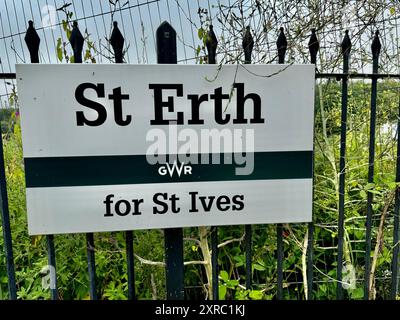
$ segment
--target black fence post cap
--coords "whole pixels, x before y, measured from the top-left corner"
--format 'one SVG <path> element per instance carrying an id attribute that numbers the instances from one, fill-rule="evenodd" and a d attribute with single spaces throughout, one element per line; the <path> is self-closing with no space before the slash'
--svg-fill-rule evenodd
<path id="1" fill-rule="evenodd" d="M 254 40 L 251 33 L 250 26 L 247 26 L 246 29 L 243 39 L 242 43 L 242 47 L 244 51 L 245 59 L 245 63 L 251 63 L 251 56 L 254 45 Z"/>
<path id="2" fill-rule="evenodd" d="M 34 27 L 33 22 L 34 21 L 30 20 L 28 22 L 28 28 L 25 35 L 24 39 L 29 51 L 31 60 L 31 63 L 39 63 L 39 59 L 38 55 L 40 42 L 40 38 L 37 33 Z"/>
<path id="3" fill-rule="evenodd" d="M 160 64 L 177 64 L 177 53 L 176 36 L 176 32 L 172 26 L 166 21 L 163 21 L 157 29 L 156 33 L 157 51 L 157 62 Z"/>
<path id="4" fill-rule="evenodd" d="M 316 29 L 314 28 L 311 29 L 311 34 L 310 39 L 308 43 L 309 50 L 312 64 L 316 64 L 316 59 L 319 48 L 319 42 L 316 33 Z"/>
<path id="5" fill-rule="evenodd" d="M 210 25 L 209 27 L 208 36 L 206 40 L 206 45 L 210 46 L 211 48 L 216 49 L 218 44 L 218 41 L 213 29 L 213 25 Z"/>
<path id="6" fill-rule="evenodd" d="M 278 59 L 280 64 L 284 63 L 284 60 L 287 48 L 287 39 L 284 32 L 284 28 L 282 27 L 280 27 L 280 33 L 279 35 L 276 43 L 278 51 Z"/>
<path id="7" fill-rule="evenodd" d="M 115 56 L 115 62 L 118 63 L 122 63 L 123 61 L 123 54 L 124 38 L 118 27 L 118 23 L 114 20 L 113 25 L 114 27 L 110 38 L 110 42 L 113 48 Z"/>
<path id="8" fill-rule="evenodd" d="M 74 54 L 74 62 L 77 63 L 81 63 L 82 61 L 82 55 L 84 40 L 84 38 L 79 30 L 77 21 L 73 21 L 73 27 L 70 38 L 69 40 L 73 50 Z"/>
<path id="9" fill-rule="evenodd" d="M 379 36 L 379 30 L 376 30 L 373 41 L 372 42 L 371 49 L 373 56 L 373 58 L 378 58 L 380 53 L 381 48 L 381 44 Z"/>
<path id="10" fill-rule="evenodd" d="M 208 55 L 208 63 L 211 64 L 215 64 L 216 62 L 216 50 L 218 45 L 218 41 L 213 29 L 213 25 L 210 25 L 209 28 L 209 32 L 208 30 L 207 37 L 205 43 L 207 49 Z"/>
<path id="11" fill-rule="evenodd" d="M 351 41 L 349 35 L 349 30 L 346 30 L 345 33 L 345 35 L 341 44 L 342 54 L 346 56 L 347 56 L 351 53 L 350 52 L 352 46 Z"/>

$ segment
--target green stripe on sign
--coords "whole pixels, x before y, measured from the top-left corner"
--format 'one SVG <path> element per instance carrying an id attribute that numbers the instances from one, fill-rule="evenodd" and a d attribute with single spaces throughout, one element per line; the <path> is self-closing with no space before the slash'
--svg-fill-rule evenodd
<path id="1" fill-rule="evenodd" d="M 156 183 L 217 181 L 252 180 L 287 179 L 295 179 L 312 178 L 312 151 L 295 151 L 291 152 L 258 152 L 254 154 L 254 169 L 251 175 L 236 175 L 235 170 L 238 166 L 234 164 L 192 164 L 192 174 L 177 176 L 176 170 L 171 178 L 168 173 L 163 176 L 158 173 L 161 164 L 152 165 L 148 163 L 145 155 L 111 156 L 67 157 L 25 158 L 26 187 L 42 187 L 81 186 L 106 185 L 133 184 Z"/>

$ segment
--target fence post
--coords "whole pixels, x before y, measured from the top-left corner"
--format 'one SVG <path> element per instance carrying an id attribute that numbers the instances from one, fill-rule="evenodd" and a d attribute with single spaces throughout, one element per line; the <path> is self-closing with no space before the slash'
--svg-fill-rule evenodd
<path id="1" fill-rule="evenodd" d="M 341 44 L 341 50 L 343 57 L 343 71 L 342 86 L 341 109 L 341 128 L 340 149 L 339 178 L 339 182 L 338 227 L 338 251 L 337 274 L 337 280 L 336 297 L 339 301 L 343 299 L 342 274 L 343 266 L 344 220 L 345 183 L 346 147 L 347 119 L 348 89 L 348 79 L 346 75 L 349 71 L 349 62 L 351 47 L 352 46 L 348 30 L 346 30 L 345 35 Z"/>
<path id="2" fill-rule="evenodd" d="M 128 285 L 128 300 L 135 300 L 135 287 L 134 264 L 133 237 L 133 231 L 126 231 L 125 234 L 126 251 L 127 263 Z M 123 54 L 124 38 L 121 32 L 118 27 L 118 24 L 115 20 L 113 23 L 113 30 L 110 38 L 110 42 L 114 52 L 115 59 L 115 63 L 123 63 Z"/>
<path id="3" fill-rule="evenodd" d="M 183 228 L 171 228 L 164 231 L 165 245 L 166 278 L 167 300 L 184 300 L 184 277 L 183 244 Z M 160 64 L 177 64 L 176 32 L 168 22 L 164 21 L 158 28 L 156 32 L 157 52 L 157 62 Z"/>
<path id="4" fill-rule="evenodd" d="M 89 288 L 90 296 L 91 300 L 97 300 L 96 285 L 96 278 L 95 255 L 94 250 L 95 250 L 93 233 L 86 233 L 87 257 L 89 278 Z M 84 39 L 78 27 L 77 21 L 73 21 L 73 27 L 69 41 L 72 47 L 74 55 L 74 63 L 82 63 L 82 53 L 83 49 Z"/>
<path id="5" fill-rule="evenodd" d="M 219 290 L 218 267 L 218 227 L 214 226 L 210 227 L 211 241 L 211 256 L 212 278 L 212 300 L 219 300 Z M 207 57 L 208 64 L 216 64 L 216 52 L 218 44 L 217 38 L 213 30 L 213 26 L 210 25 L 205 44 L 207 49 L 208 56 Z"/>
<path id="6" fill-rule="evenodd" d="M 0 124 L 0 205 L 4 246 L 6 263 L 6 267 L 8 283 L 9 300 L 16 300 L 17 298 L 15 271 L 14 258 L 12 244 L 12 239 L 9 214 L 8 199 L 6 180 L 5 167 L 2 130 Z"/>
<path id="7" fill-rule="evenodd" d="M 252 226 L 249 224 L 245 226 L 245 256 L 246 262 L 245 260 L 246 268 L 246 289 L 249 290 L 251 289 L 252 281 Z M 247 26 L 243 39 L 242 43 L 242 47 L 244 51 L 245 60 L 244 64 L 251 64 L 252 59 L 251 56 L 254 45 L 254 40 L 251 33 L 250 26 Z"/>
<path id="8" fill-rule="evenodd" d="M 15 268 L 14 263 L 14 259 L 12 245 L 12 238 L 10 224 L 8 202 L 8 198 L 6 182 L 5 168 L 4 155 L 2 134 L 1 125 L 0 128 L 0 186 L 1 190 L 0 191 L 1 213 L 3 234 L 6 260 L 6 265 L 8 281 L 9 297 L 10 300 L 17 300 L 16 289 Z"/>
<path id="9" fill-rule="evenodd" d="M 54 241 L 54 235 L 46 235 L 47 252 L 48 258 L 48 264 L 53 268 L 50 268 L 50 276 L 52 279 L 51 283 L 54 284 L 54 288 L 50 288 L 51 296 L 51 300 L 58 300 L 57 280 L 56 265 L 56 261 Z M 30 63 L 39 63 L 39 52 L 40 38 L 37 33 L 33 25 L 33 21 L 30 20 L 28 23 L 28 28 L 24 39 L 29 51 L 30 55 Z"/>
<path id="10" fill-rule="evenodd" d="M 398 286 L 399 282 L 398 278 L 399 274 L 399 254 L 400 250 L 399 245 L 400 232 L 399 227 L 400 221 L 399 217 L 400 205 L 400 187 L 396 185 L 395 198 L 394 220 L 393 241 L 393 251 L 392 262 L 391 289 L 391 293 L 390 298 L 395 301 L 398 291 Z M 399 183 L 400 181 L 400 140 L 399 136 L 400 128 L 400 100 L 399 102 L 399 110 L 397 128 L 397 149 L 396 172 L 396 182 Z"/>
<path id="11" fill-rule="evenodd" d="M 308 229 L 307 252 L 307 292 L 305 292 L 306 298 L 308 300 L 313 300 L 313 247 L 314 225 L 313 221 L 308 224 Z M 310 31 L 312 32 L 310 38 L 308 45 L 310 56 L 311 63 L 315 65 L 315 70 L 317 70 L 316 62 L 317 56 L 319 49 L 319 41 L 316 35 L 316 29 L 314 28 Z M 314 167 L 315 157 L 313 154 L 313 169 Z M 313 190 L 313 194 L 312 198 L 314 202 L 314 187 Z M 314 184 L 314 178 L 313 180 L 313 186 Z"/>
<path id="12" fill-rule="evenodd" d="M 283 260 L 284 256 L 283 239 L 283 224 L 277 224 L 277 294 L 276 296 L 277 300 L 281 300 L 283 293 Z M 287 41 L 286 37 L 284 33 L 284 28 L 281 26 L 279 35 L 276 43 L 278 52 L 278 64 L 284 64 L 284 61 L 287 48 Z"/>
<path id="13" fill-rule="evenodd" d="M 373 77 L 371 87 L 371 102 L 370 125 L 369 157 L 368 178 L 368 183 L 374 183 L 374 170 L 375 148 L 375 139 L 376 117 L 377 86 L 377 77 Z M 367 194 L 367 210 L 366 233 L 366 242 L 365 265 L 364 301 L 370 299 L 370 270 L 371 272 L 370 260 L 372 236 L 372 211 L 373 193 L 369 192 Z M 379 31 L 376 31 L 371 47 L 373 59 L 373 74 L 378 74 L 379 57 L 381 46 L 379 38 Z"/>

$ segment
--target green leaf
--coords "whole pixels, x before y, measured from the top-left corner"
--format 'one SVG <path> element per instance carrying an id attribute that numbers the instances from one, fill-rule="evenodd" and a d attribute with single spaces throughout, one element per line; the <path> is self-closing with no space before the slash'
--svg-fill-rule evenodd
<path id="1" fill-rule="evenodd" d="M 57 57 L 60 62 L 62 62 L 63 57 L 62 42 L 61 38 L 58 38 L 57 41 L 56 52 L 57 50 Z"/>
<path id="2" fill-rule="evenodd" d="M 202 40 L 204 36 L 204 34 L 205 32 L 203 28 L 199 28 L 198 31 L 198 36 L 200 40 Z"/>
<path id="3" fill-rule="evenodd" d="M 265 267 L 260 264 L 254 264 L 253 266 L 255 270 L 261 271 L 265 271 L 266 270 Z"/>
<path id="4" fill-rule="evenodd" d="M 84 61 L 89 60 L 91 57 L 91 53 L 89 49 L 88 48 L 85 52 L 84 59 Z"/>
<path id="5" fill-rule="evenodd" d="M 360 191 L 360 196 L 364 199 L 368 198 L 367 197 L 367 195 L 365 191 L 363 190 Z"/>
<path id="6" fill-rule="evenodd" d="M 67 21 L 63 20 L 62 21 L 62 26 L 64 31 L 66 32 L 68 28 L 68 24 Z"/>
<path id="7" fill-rule="evenodd" d="M 71 35 L 71 30 L 69 29 L 66 30 L 67 38 L 70 39 Z"/>
<path id="8" fill-rule="evenodd" d="M 364 294 L 364 292 L 363 288 L 358 288 L 353 290 L 352 290 L 350 294 L 353 299 L 359 299 L 363 298 Z"/>
<path id="9" fill-rule="evenodd" d="M 225 282 L 228 282 L 229 281 L 229 277 L 228 273 L 224 270 L 222 270 L 221 272 L 220 270 L 220 275 L 221 279 Z"/>
<path id="10" fill-rule="evenodd" d="M 242 255 L 238 255 L 234 256 L 234 258 L 235 262 L 236 260 L 235 266 L 238 267 L 243 266 L 245 262 L 245 257 Z"/>
<path id="11" fill-rule="evenodd" d="M 395 189 L 397 185 L 396 182 L 388 182 L 387 184 L 389 188 L 390 189 Z"/>
<path id="12" fill-rule="evenodd" d="M 396 11 L 395 7 L 391 7 L 390 9 L 390 13 L 391 15 L 395 15 Z"/>
<path id="13" fill-rule="evenodd" d="M 228 280 L 226 283 L 227 287 L 231 289 L 234 289 L 237 285 L 238 287 L 239 282 L 238 280 Z"/>
<path id="14" fill-rule="evenodd" d="M 251 292 L 250 290 L 249 296 L 251 299 L 256 300 L 261 300 L 263 296 L 263 295 L 262 291 L 258 290 L 252 290 Z"/>
<path id="15" fill-rule="evenodd" d="M 375 184 L 373 183 L 369 183 L 365 186 L 365 190 L 369 190 L 374 188 L 375 186 Z"/>
<path id="16" fill-rule="evenodd" d="M 219 288 L 219 299 L 225 299 L 227 290 L 227 287 L 224 285 L 220 285 Z"/>
<path id="17" fill-rule="evenodd" d="M 380 195 L 382 193 L 380 191 L 376 190 L 368 190 L 369 193 Z"/>

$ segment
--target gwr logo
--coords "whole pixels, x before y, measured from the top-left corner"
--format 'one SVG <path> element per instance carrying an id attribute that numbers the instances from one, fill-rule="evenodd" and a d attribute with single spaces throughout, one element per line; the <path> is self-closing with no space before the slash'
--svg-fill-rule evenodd
<path id="1" fill-rule="evenodd" d="M 183 172 L 184 175 L 190 174 L 191 176 L 192 172 L 192 168 L 190 165 L 186 165 L 182 162 L 179 166 L 176 161 L 176 159 L 172 165 L 168 164 L 170 163 L 165 163 L 165 165 L 160 166 L 158 170 L 158 173 L 163 176 L 167 174 L 169 174 L 171 178 L 172 177 L 176 170 L 176 174 L 177 174 L 179 178 Z"/>

